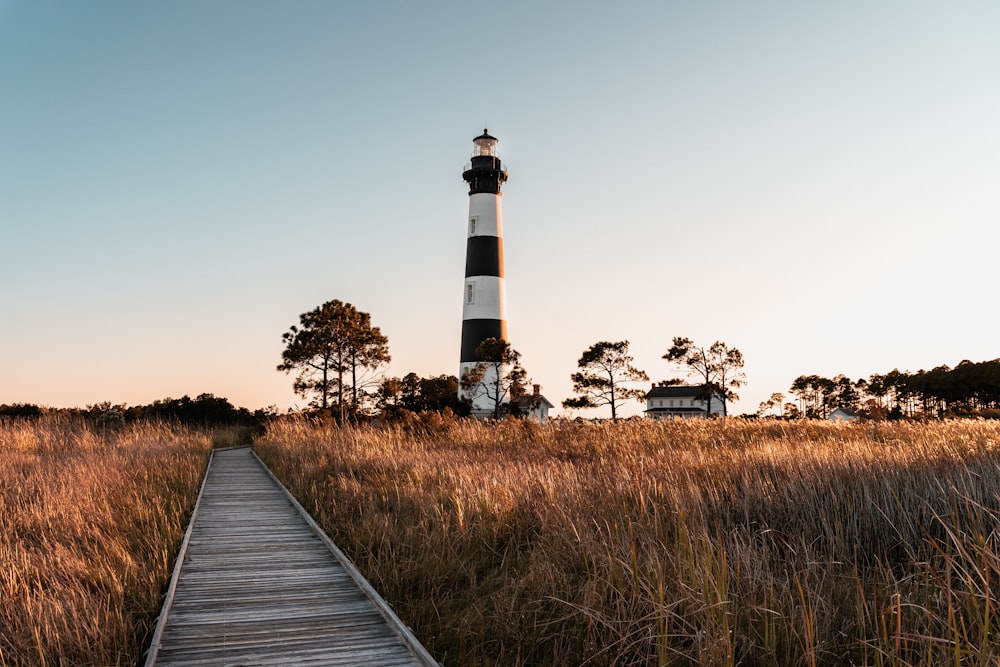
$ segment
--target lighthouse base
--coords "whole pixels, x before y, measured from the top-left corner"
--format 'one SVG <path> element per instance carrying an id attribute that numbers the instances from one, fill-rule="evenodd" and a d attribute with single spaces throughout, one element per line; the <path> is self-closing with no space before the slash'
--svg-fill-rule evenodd
<path id="1" fill-rule="evenodd" d="M 502 393 L 502 388 L 498 386 L 495 367 L 486 366 L 483 376 L 475 386 L 467 388 L 460 388 L 458 396 L 462 399 L 468 399 L 471 403 L 470 415 L 479 419 L 494 418 L 496 410 L 496 398 L 498 390 Z M 460 367 L 460 378 L 464 378 L 468 372 L 473 370 L 479 365 L 475 362 L 461 362 Z M 502 396 L 500 402 L 501 406 L 500 411 L 502 416 L 506 414 L 509 401 L 509 396 Z"/>

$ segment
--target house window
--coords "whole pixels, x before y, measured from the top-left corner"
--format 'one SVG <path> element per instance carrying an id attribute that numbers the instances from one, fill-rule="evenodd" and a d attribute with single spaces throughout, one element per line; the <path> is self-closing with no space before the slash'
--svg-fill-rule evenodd
<path id="1" fill-rule="evenodd" d="M 474 283 L 467 284 L 466 301 L 467 304 L 474 304 Z"/>
<path id="2" fill-rule="evenodd" d="M 476 235 L 476 230 L 478 217 L 471 217 L 469 224 L 469 232 L 470 236 Z"/>
<path id="3" fill-rule="evenodd" d="M 669 400 L 669 405 L 672 406 L 674 405 L 674 400 L 672 399 Z"/>

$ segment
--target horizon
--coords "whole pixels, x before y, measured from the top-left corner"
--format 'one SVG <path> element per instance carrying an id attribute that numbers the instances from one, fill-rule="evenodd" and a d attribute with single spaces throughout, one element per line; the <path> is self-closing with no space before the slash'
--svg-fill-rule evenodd
<path id="1" fill-rule="evenodd" d="M 71 407 L 105 403 L 133 405 L 208 393 L 249 409 L 305 407 L 279 365 L 283 334 L 302 314 L 333 298 L 366 311 L 390 342 L 389 375 L 458 375 L 468 194 L 461 175 L 475 136 L 488 126 L 511 176 L 502 189 L 508 334 L 531 379 L 563 415 L 604 418 L 608 409 L 564 411 L 577 358 L 594 342 L 625 340 L 651 383 L 682 376 L 661 358 L 677 335 L 707 346 L 718 339 L 743 351 L 747 381 L 730 413 L 751 413 L 774 392 L 785 393 L 800 374 L 860 376 L 998 359 L 997 312 L 989 301 L 1000 237 L 1000 6 L 974 2 L 851 2 L 815 8 L 774 0 L 749 7 L 731 4 L 642 3 L 563 10 L 514 2 L 503 8 L 388 6 L 177 1 L 166 6 L 0 0 L 0 241 L 6 253 L 0 272 L 6 326 L 0 330 L 0 403 Z M 640 414 L 645 405 L 634 401 L 625 415 Z"/>

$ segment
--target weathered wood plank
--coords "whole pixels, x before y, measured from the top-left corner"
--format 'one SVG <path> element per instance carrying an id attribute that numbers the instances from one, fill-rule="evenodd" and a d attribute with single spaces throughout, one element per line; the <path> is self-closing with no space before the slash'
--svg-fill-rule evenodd
<path id="1" fill-rule="evenodd" d="M 216 450 L 210 463 L 147 657 L 146 667 L 209 665 L 372 665 L 392 667 L 437 665 L 355 568 L 248 449 Z"/>

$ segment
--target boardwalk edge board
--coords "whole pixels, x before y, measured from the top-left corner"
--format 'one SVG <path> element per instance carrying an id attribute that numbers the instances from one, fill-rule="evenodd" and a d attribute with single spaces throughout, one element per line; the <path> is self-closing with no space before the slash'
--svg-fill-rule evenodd
<path id="1" fill-rule="evenodd" d="M 290 492 L 251 448 L 251 453 L 298 511 L 314 533 L 341 564 L 365 595 L 372 601 L 391 629 L 397 632 L 418 660 L 431 667 L 440 667 L 439 663 L 434 659 L 405 623 L 397 616 L 390 606 L 365 578 L 346 554 L 340 550 Z"/>
<path id="2" fill-rule="evenodd" d="M 155 665 L 167 620 L 172 606 L 183 563 L 185 559 L 198 512 L 208 479 L 208 474 L 215 456 L 215 449 L 211 453 L 203 474 L 198 496 L 187 525 L 184 536 L 175 561 L 168 588 L 160 612 L 144 665 L 150 667 Z"/>

